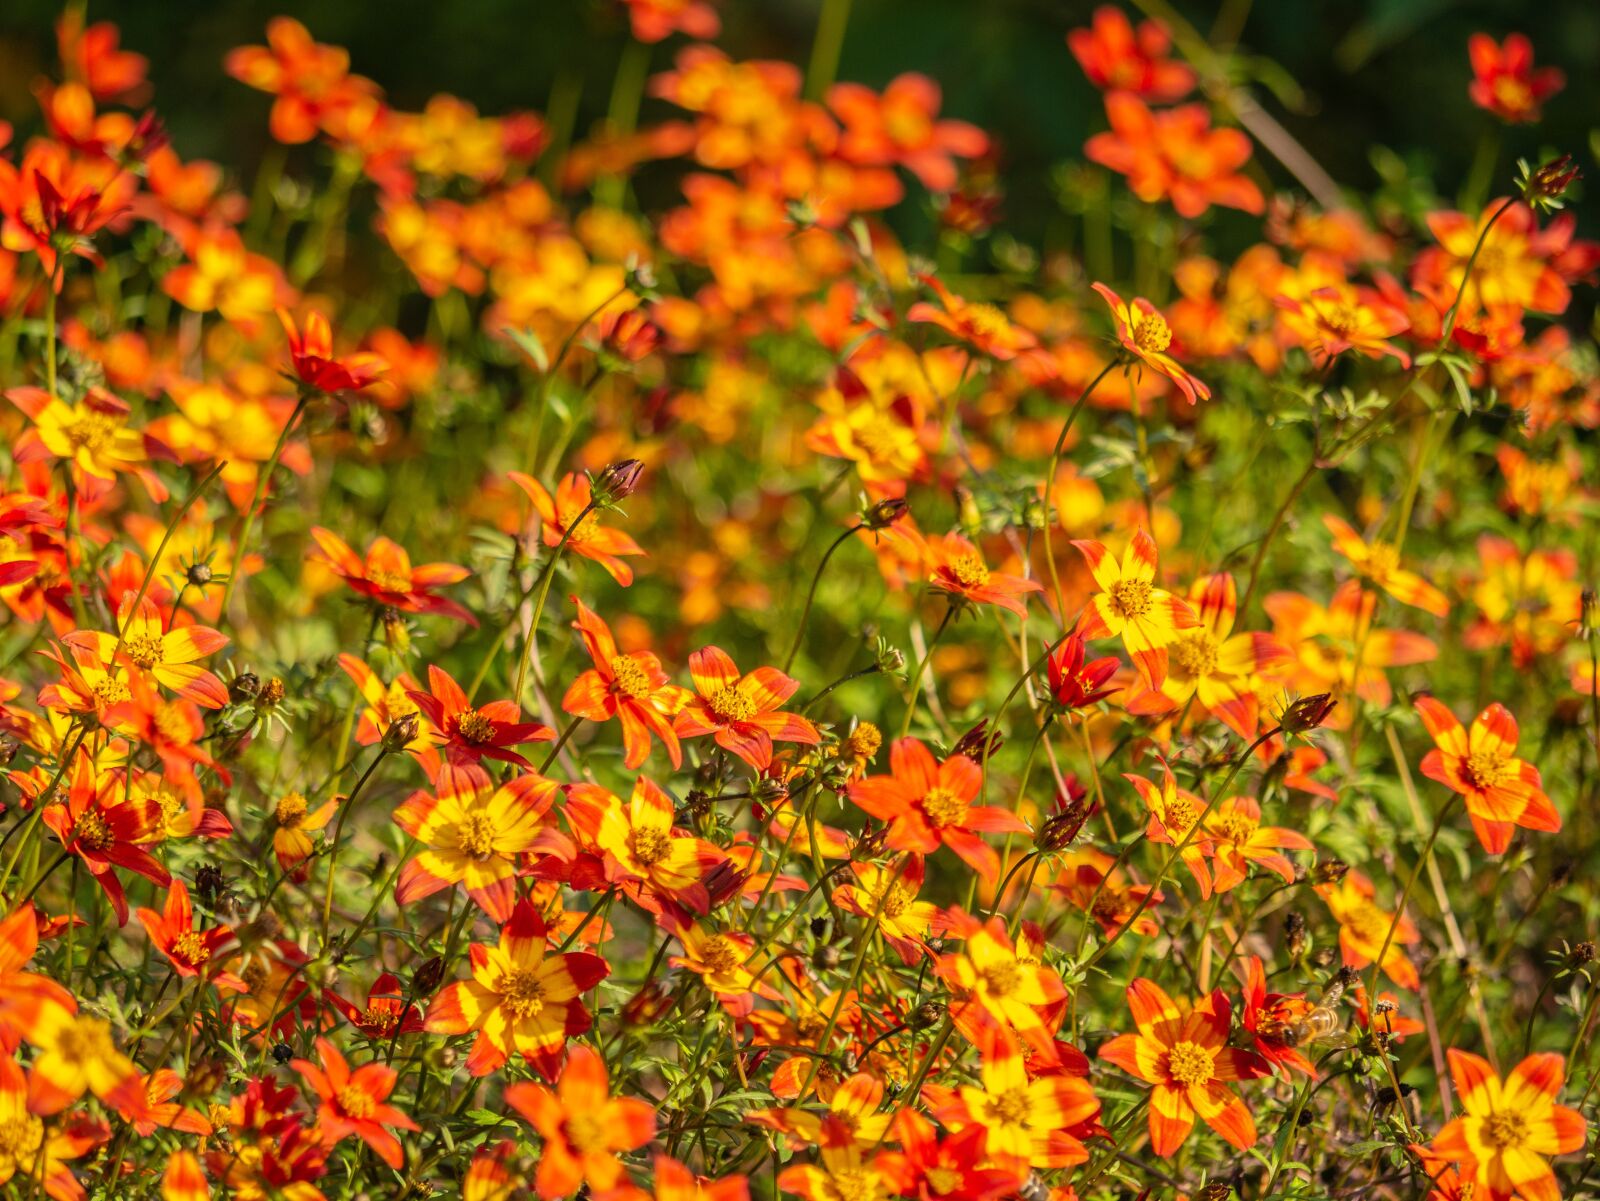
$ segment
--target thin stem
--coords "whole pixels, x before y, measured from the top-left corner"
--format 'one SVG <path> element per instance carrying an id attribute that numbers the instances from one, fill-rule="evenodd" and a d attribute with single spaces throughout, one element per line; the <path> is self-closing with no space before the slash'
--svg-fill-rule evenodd
<path id="1" fill-rule="evenodd" d="M 843 531 L 828 547 L 823 554 L 813 575 L 796 628 L 794 638 L 785 660 L 783 669 L 785 673 L 789 672 L 800 648 L 822 575 L 833 554 L 851 537 L 863 527 L 858 523 Z"/>
<path id="2" fill-rule="evenodd" d="M 366 784 L 389 753 L 387 746 L 380 745 L 377 754 L 358 780 L 352 792 L 339 807 L 339 814 L 330 844 L 327 880 L 321 922 L 321 946 L 327 948 L 336 878 L 337 863 L 342 842 L 342 833 L 349 814 Z"/>
<path id="3" fill-rule="evenodd" d="M 952 603 L 947 609 L 914 672 L 910 684 L 906 710 L 898 736 L 904 738 L 908 733 L 916 711 L 921 690 L 921 681 L 938 643 L 956 610 L 956 605 Z"/>
<path id="4" fill-rule="evenodd" d="M 1052 543 L 1052 533 L 1056 517 L 1051 511 L 1051 495 L 1065 442 L 1088 398 L 1118 363 L 1115 358 L 1101 370 L 1075 402 L 1057 437 L 1044 483 L 1045 521 L 1044 526 L 1044 545 L 1046 562 L 1050 574 L 1058 620 L 1065 626 L 1065 603 Z"/>
<path id="5" fill-rule="evenodd" d="M 222 597 L 219 612 L 225 619 L 238 580 L 243 571 L 243 565 L 258 511 L 262 504 L 272 476 L 290 437 L 313 394 L 307 389 L 302 387 L 297 403 L 278 438 L 270 458 L 259 473 L 251 503 L 243 518 L 239 536 L 233 549 L 232 564 Z"/>

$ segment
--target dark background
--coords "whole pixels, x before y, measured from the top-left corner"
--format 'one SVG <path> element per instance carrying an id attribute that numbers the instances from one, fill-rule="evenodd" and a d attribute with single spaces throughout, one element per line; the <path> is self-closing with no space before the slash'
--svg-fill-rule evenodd
<path id="1" fill-rule="evenodd" d="M 1430 183 L 1447 202 L 1462 187 L 1485 132 L 1499 123 L 1467 102 L 1467 38 L 1474 31 L 1531 36 L 1539 63 L 1562 67 L 1568 87 L 1547 105 L 1543 125 L 1506 129 L 1492 195 L 1504 192 L 1518 156 L 1537 160 L 1557 150 L 1574 152 L 1590 177 L 1597 175 L 1590 131 L 1600 120 L 1600 4 L 1593 0 L 1256 0 L 1221 0 L 1231 14 L 1246 13 L 1239 48 L 1282 86 L 1256 89 L 1267 105 L 1341 184 L 1369 194 L 1381 188 L 1417 199 Z M 220 63 L 230 46 L 262 42 L 267 19 L 282 12 L 302 19 L 318 39 L 349 47 L 354 70 L 376 79 L 399 107 L 416 109 L 437 91 L 455 93 L 490 114 L 516 108 L 546 109 L 556 72 L 564 67 L 582 76 L 577 136 L 604 113 L 626 25 L 610 0 L 233 0 L 202 5 L 178 0 L 121 0 L 91 5 L 89 18 L 117 20 L 126 46 L 150 57 L 155 98 L 181 156 L 213 158 L 248 177 L 266 137 L 267 98 L 226 77 Z M 1098 100 L 1064 45 L 1065 30 L 1086 23 L 1095 4 L 1062 0 L 854 0 L 838 76 L 879 86 L 906 69 L 926 72 L 943 83 L 946 113 L 974 120 L 1003 143 L 1006 227 L 1023 240 L 1037 239 L 1055 210 L 1049 183 L 1051 167 L 1081 155 L 1083 140 L 1105 124 Z M 51 24 L 60 6 L 47 0 L 0 1 L 0 116 L 29 131 L 38 119 L 29 86 L 42 73 L 55 71 Z M 716 0 L 725 28 L 719 44 L 735 57 L 780 57 L 805 65 L 821 0 Z M 1178 4 L 1203 33 L 1218 19 L 1216 4 Z M 651 68 L 666 68 L 682 39 L 656 46 Z M 1391 149 L 1386 181 L 1375 164 L 1375 146 Z M 665 115 L 668 107 L 647 99 L 642 121 Z M 1266 163 L 1277 184 L 1292 186 L 1275 163 Z"/>

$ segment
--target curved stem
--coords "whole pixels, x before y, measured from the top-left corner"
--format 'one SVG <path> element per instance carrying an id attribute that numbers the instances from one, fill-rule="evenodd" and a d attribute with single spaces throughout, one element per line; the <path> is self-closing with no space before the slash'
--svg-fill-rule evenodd
<path id="1" fill-rule="evenodd" d="M 1086 401 L 1118 363 L 1114 357 L 1090 383 L 1074 404 L 1057 437 L 1044 483 L 1045 521 L 1044 526 L 1044 544 L 1046 560 L 1051 579 L 1056 606 L 1057 619 L 1065 625 L 1064 595 L 1060 583 L 1051 537 L 1056 518 L 1051 511 L 1051 495 L 1065 442 Z"/>
<path id="2" fill-rule="evenodd" d="M 833 554 L 853 535 L 863 527 L 859 522 L 843 531 L 828 547 L 822 555 L 812 579 L 797 625 L 793 641 L 783 665 L 784 673 L 789 672 L 800 648 L 822 575 Z"/>
<path id="3" fill-rule="evenodd" d="M 270 457 L 258 476 L 250 507 L 244 516 L 239 536 L 233 549 L 232 563 L 219 608 L 219 614 L 226 619 L 233 593 L 243 570 L 243 564 L 258 511 L 263 503 L 265 494 L 288 441 L 313 394 L 303 387 L 295 407 L 281 432 Z"/>
<path id="4" fill-rule="evenodd" d="M 378 753 L 359 779 L 351 793 L 339 808 L 339 814 L 330 845 L 328 870 L 321 924 L 321 947 L 327 948 L 338 858 L 341 847 L 343 830 L 349 814 L 366 784 L 389 753 L 387 747 L 380 745 Z"/>
<path id="5" fill-rule="evenodd" d="M 933 636 L 929 641 L 925 652 L 918 664 L 911 679 L 906 710 L 898 736 L 903 739 L 908 733 L 917 708 L 921 689 L 921 681 L 935 649 L 956 610 L 956 604 L 951 604 L 947 609 Z"/>

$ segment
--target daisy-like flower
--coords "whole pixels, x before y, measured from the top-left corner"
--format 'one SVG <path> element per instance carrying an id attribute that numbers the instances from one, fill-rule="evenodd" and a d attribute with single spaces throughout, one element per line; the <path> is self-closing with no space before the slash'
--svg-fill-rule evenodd
<path id="1" fill-rule="evenodd" d="M 1075 632 L 1084 639 L 1119 636 L 1148 688 L 1161 689 L 1168 673 L 1168 647 L 1177 640 L 1180 631 L 1198 629 L 1201 621 L 1188 604 L 1175 595 L 1156 586 L 1158 553 L 1155 541 L 1145 529 L 1139 528 L 1130 540 L 1119 563 L 1102 542 L 1078 539 L 1072 543 L 1084 556 L 1099 590 L 1080 618 Z"/>
<path id="2" fill-rule="evenodd" d="M 1086 663 L 1086 644 L 1080 634 L 1074 633 L 1065 637 L 1047 659 L 1047 671 L 1051 698 L 1062 711 L 1070 713 L 1091 705 L 1118 690 L 1106 686 L 1122 664 L 1114 657 L 1103 657 Z"/>
<path id="3" fill-rule="evenodd" d="M 1163 776 L 1160 786 L 1141 776 L 1124 774 L 1146 804 L 1148 815 L 1146 835 L 1151 841 L 1177 847 L 1190 837 L 1206 808 L 1206 802 L 1193 793 L 1179 787 L 1170 768 L 1163 764 Z M 1214 888 L 1214 881 L 1208 863 L 1214 844 L 1208 831 L 1203 829 L 1188 842 L 1181 856 L 1199 886 L 1201 898 L 1209 898 Z"/>
<path id="4" fill-rule="evenodd" d="M 551 838 L 565 842 L 545 820 L 559 791 L 557 783 L 534 773 L 519 775 L 498 786 L 480 767 L 441 774 L 437 795 L 418 790 L 395 810 L 392 820 L 424 847 L 406 862 L 396 883 L 396 903 L 405 905 L 460 883 L 474 902 L 498 924 L 510 918 L 516 898 L 515 879 L 517 858 Z"/>
<path id="5" fill-rule="evenodd" d="M 102 631 L 80 630 L 65 635 L 61 641 L 70 647 L 90 651 L 96 662 L 109 667 L 115 663 L 131 670 L 147 673 L 154 681 L 201 705 L 219 709 L 227 703 L 227 688 L 215 674 L 198 665 L 197 661 L 225 646 L 230 639 L 216 630 L 192 625 L 164 632 L 160 611 L 148 597 L 141 599 L 136 612 L 132 606 L 136 596 L 130 593 L 119 607 L 117 622 L 123 633 L 120 646 L 118 638 Z"/>
<path id="6" fill-rule="evenodd" d="M 1216 204 L 1260 215 L 1266 202 L 1258 186 L 1238 170 L 1251 158 L 1250 138 L 1237 129 L 1212 129 L 1209 105 L 1194 103 L 1154 112 L 1134 94 L 1113 91 L 1104 98 L 1110 130 L 1091 137 L 1085 145 L 1086 158 L 1127 177 L 1129 189 L 1142 201 L 1153 204 L 1167 199 L 1180 216 L 1193 219 Z"/>
<path id="7" fill-rule="evenodd" d="M 588 510 L 594 495 L 590 479 L 583 474 L 569 473 L 560 480 L 553 496 L 542 483 L 523 473 L 512 470 L 507 477 L 528 495 L 540 523 L 540 535 L 545 546 L 553 549 L 561 545 L 565 535 L 567 550 L 598 563 L 620 586 L 627 587 L 633 582 L 633 569 L 622 557 L 645 555 L 645 551 L 625 532 L 599 524 L 599 509 Z"/>
<path id="8" fill-rule="evenodd" d="M 387 1102 L 398 1080 L 397 1070 L 374 1061 L 353 1070 L 331 1041 L 319 1037 L 315 1044 L 320 1064 L 297 1058 L 291 1064 L 318 1098 L 317 1128 L 325 1144 L 331 1146 L 352 1135 L 360 1139 L 395 1170 L 404 1166 L 404 1150 L 390 1128 L 414 1132 L 421 1129 L 411 1118 Z"/>
<path id="9" fill-rule="evenodd" d="M 364 559 L 356 554 L 344 540 L 330 530 L 314 526 L 310 532 L 317 546 L 317 557 L 343 579 L 350 588 L 381 606 L 406 612 L 447 616 L 476 626 L 476 619 L 460 604 L 437 594 L 437 590 L 464 580 L 472 573 L 466 568 L 446 563 L 432 563 L 414 567 L 404 548 L 384 536 L 377 537 L 368 548 Z"/>
<path id="10" fill-rule="evenodd" d="M 783 712 L 781 707 L 799 687 L 798 681 L 766 665 L 742 676 L 732 659 L 720 649 L 710 645 L 691 654 L 689 662 L 695 693 L 676 716 L 674 728 L 680 739 L 713 735 L 718 745 L 763 773 L 771 764 L 773 741 L 817 745 L 821 736 L 811 722 L 798 714 Z"/>
<path id="11" fill-rule="evenodd" d="M 419 1032 L 424 1029 L 422 1014 L 417 1005 L 406 1001 L 399 978 L 390 972 L 383 972 L 376 978 L 368 991 L 365 1004 L 359 1007 L 330 989 L 324 993 L 327 1002 L 369 1039 L 386 1043 L 397 1035 Z"/>
<path id="12" fill-rule="evenodd" d="M 1315 1067 L 1297 1047 L 1289 1032 L 1315 1008 L 1302 994 L 1280 994 L 1267 991 L 1265 968 L 1259 956 L 1251 955 L 1247 962 L 1243 993 L 1244 1006 L 1240 1024 L 1249 1032 L 1257 1053 L 1266 1061 L 1289 1072 L 1293 1070 L 1315 1077 Z"/>
<path id="13" fill-rule="evenodd" d="M 1359 970 L 1369 966 L 1383 953 L 1381 969 L 1398 987 L 1415 991 L 1419 986 L 1420 978 L 1404 947 L 1420 942 L 1421 935 L 1408 915 L 1383 909 L 1375 902 L 1375 888 L 1371 880 L 1359 872 L 1351 870 L 1340 882 L 1321 885 L 1317 888 L 1339 926 L 1339 940 L 1343 965 Z M 1387 939 L 1388 951 L 1382 951 Z"/>
<path id="14" fill-rule="evenodd" d="M 419 684 L 408 672 L 400 672 L 387 685 L 367 663 L 349 653 L 341 653 L 338 658 L 339 665 L 356 685 L 364 704 L 357 721 L 355 739 L 358 745 L 370 746 L 379 742 L 394 723 L 405 717 L 416 716 L 417 732 L 404 748 L 415 755 L 430 779 L 438 773 L 439 759 L 434 750 L 433 732 L 408 694 L 421 688 Z"/>
<path id="15" fill-rule="evenodd" d="M 870 815 L 889 823 L 885 846 L 925 856 L 946 845 L 987 881 L 997 879 L 1000 857 L 980 836 L 985 833 L 1025 833 L 1029 827 L 1012 813 L 1000 807 L 973 805 L 982 787 L 982 773 L 976 761 L 958 753 L 939 763 L 921 741 L 908 737 L 896 741 L 890 750 L 890 774 L 863 778 L 849 787 L 850 800 Z"/>
<path id="16" fill-rule="evenodd" d="M 591 1047 L 573 1047 L 553 1089 L 536 1083 L 516 1083 L 505 1089 L 505 1101 L 538 1131 L 543 1141 L 535 1182 L 536 1193 L 546 1201 L 573 1195 L 586 1183 L 591 1190 L 602 1194 L 628 1179 L 617 1154 L 644 1146 L 655 1134 L 655 1113 L 648 1101 L 612 1096 L 604 1060 Z"/>
<path id="17" fill-rule="evenodd" d="M 1585 1145 L 1588 1123 L 1579 1111 L 1556 1103 L 1565 1079 L 1565 1057 L 1555 1053 L 1537 1053 L 1522 1060 L 1503 1081 L 1482 1057 L 1451 1048 L 1448 1057 L 1462 1112 L 1440 1130 L 1430 1147 L 1431 1154 L 1458 1166 L 1464 1180 L 1472 1181 L 1493 1201 L 1523 1198 L 1532 1201 L 1559 1201 L 1561 1191 L 1547 1158 L 1579 1151 Z"/>
<path id="18" fill-rule="evenodd" d="M 330 799 L 314 810 L 310 809 L 307 799 L 299 791 L 290 791 L 278 800 L 273 813 L 273 848 L 279 867 L 297 881 L 304 881 L 304 865 L 313 853 L 314 847 L 310 834 L 325 828 L 337 809 L 337 799 Z"/>
<path id="19" fill-rule="evenodd" d="M 1398 551 L 1392 544 L 1380 541 L 1367 542 L 1351 525 L 1333 514 L 1325 514 L 1322 521 L 1332 535 L 1334 550 L 1347 559 L 1358 573 L 1401 603 L 1412 606 L 1439 617 L 1447 617 L 1450 607 L 1449 600 L 1441 591 L 1416 573 L 1400 567 Z"/>
<path id="20" fill-rule="evenodd" d="M 932 587 L 955 598 L 975 604 L 994 604 L 1025 617 L 1026 603 L 1021 597 L 1043 589 L 1039 583 L 1019 576 L 991 572 L 977 548 L 965 537 L 956 532 L 927 539 L 928 579 Z"/>
<path id="21" fill-rule="evenodd" d="M 33 1040 L 37 1053 L 31 1066 L 30 1094 L 35 1114 L 56 1115 L 87 1092 L 114 1106 L 135 1103 L 144 1086 L 133 1062 L 115 1045 L 109 1021 L 54 1009 L 39 1027 Z"/>
<path id="22" fill-rule="evenodd" d="M 465 1065 L 475 1078 L 487 1075 L 505 1064 L 513 1050 L 548 1079 L 552 1078 L 567 1038 L 585 1032 L 593 1022 L 581 996 L 609 974 L 609 966 L 602 957 L 586 952 L 547 954 L 545 922 L 531 902 L 524 900 L 516 905 L 495 946 L 475 943 L 469 948 L 470 978 L 447 985 L 430 1004 L 424 1026 L 429 1033 L 456 1035 L 475 1031 L 477 1036 Z"/>
<path id="23" fill-rule="evenodd" d="M 949 291 L 937 277 L 925 274 L 919 277 L 921 282 L 933 290 L 939 299 L 938 305 L 920 301 L 910 306 L 906 315 L 908 321 L 932 324 L 982 353 L 1000 361 L 1009 361 L 1020 353 L 1037 347 L 1037 339 L 1031 332 L 1012 323 L 1002 310 L 990 304 L 971 302 Z"/>
<path id="24" fill-rule="evenodd" d="M 446 775 L 461 774 L 465 768 L 476 768 L 485 758 L 532 770 L 532 763 L 510 747 L 532 742 L 554 741 L 554 731 L 539 722 L 522 722 L 520 706 L 513 700 L 494 701 L 475 708 L 455 679 L 436 665 L 428 666 L 429 691 L 412 690 L 407 694 L 435 731 L 435 737 L 446 761 L 439 774 L 441 786 Z"/>
<path id="25" fill-rule="evenodd" d="M 639 776 L 628 804 L 598 785 L 581 783 L 570 786 L 564 812 L 573 829 L 604 856 L 609 880 L 633 883 L 654 896 L 679 903 L 703 915 L 710 907 L 710 896 L 705 883 L 706 876 L 727 858 L 715 845 L 675 829 L 675 807 L 671 798 L 651 781 Z"/>
<path id="26" fill-rule="evenodd" d="M 0 1054 L 0 1128 L 10 1135 L 0 1146 L 0 1187 L 8 1194 L 20 1197 L 40 1190 L 55 1201 L 77 1201 L 87 1195 L 66 1162 L 82 1157 L 106 1140 L 110 1132 L 104 1122 L 77 1117 L 47 1128 L 35 1100 L 36 1084 L 41 1078 L 37 1064 L 26 1074 L 10 1053 Z"/>
<path id="27" fill-rule="evenodd" d="M 1188 1137 L 1197 1115 L 1229 1144 L 1245 1151 L 1256 1143 L 1257 1130 L 1248 1106 L 1228 1087 L 1229 1082 L 1258 1078 L 1268 1071 L 1255 1054 L 1228 1045 L 1232 1008 L 1220 989 L 1189 1009 L 1182 1008 L 1154 983 L 1141 977 L 1128 986 L 1126 996 L 1138 1032 L 1119 1035 L 1101 1048 L 1098 1055 L 1151 1085 L 1148 1126 L 1152 1152 L 1165 1159 L 1173 1155 Z"/>
<path id="28" fill-rule="evenodd" d="M 1490 35 L 1479 33 L 1468 39 L 1468 54 L 1474 77 L 1468 88 L 1472 102 L 1507 123 L 1530 123 L 1540 120 L 1542 103 L 1565 87 L 1565 75 L 1559 68 L 1549 67 L 1535 69 L 1533 46 L 1525 34 L 1511 33 L 1498 45 Z"/>
<path id="29" fill-rule="evenodd" d="M 1008 933 L 1002 919 L 995 917 L 983 924 L 968 916 L 954 911 L 949 917 L 953 935 L 965 939 L 961 952 L 945 952 L 936 963 L 936 972 L 959 999 L 951 1005 L 951 1017 L 963 1034 L 976 1044 L 984 1027 L 997 1024 L 1016 1031 L 1030 1042 L 1048 1042 L 1048 1032 L 1041 1010 L 1063 1000 L 1068 994 L 1058 974 L 1035 958 L 1023 959 Z"/>
<path id="30" fill-rule="evenodd" d="M 1281 313 L 1284 327 L 1300 345 L 1326 363 L 1351 349 L 1370 359 L 1392 354 L 1404 368 L 1410 365 L 1410 356 L 1386 340 L 1410 329 L 1410 320 L 1402 309 L 1390 303 L 1375 289 L 1339 284 L 1316 288 L 1301 298 L 1278 294 L 1273 300 Z"/>
<path id="31" fill-rule="evenodd" d="M 1490 855 L 1503 854 L 1509 846 L 1514 826 L 1551 833 L 1561 830 L 1561 818 L 1543 790 L 1539 769 L 1515 756 L 1519 733 L 1515 718 L 1501 703 L 1486 707 L 1466 730 L 1446 705 L 1429 695 L 1416 698 L 1415 705 L 1436 745 L 1421 762 L 1423 774 L 1462 795 L 1479 842 Z"/>
<path id="32" fill-rule="evenodd" d="M 893 1114 L 880 1112 L 885 1090 L 882 1082 L 866 1072 L 857 1072 L 840 1084 L 829 1100 L 827 1110 L 821 1114 L 799 1106 L 753 1110 L 746 1114 L 746 1120 L 785 1135 L 783 1143 L 791 1149 L 804 1146 L 853 1144 L 867 1152 L 881 1142 L 889 1130 Z"/>
<path id="33" fill-rule="evenodd" d="M 925 941 L 938 911 L 932 903 L 916 899 L 926 877 L 926 862 L 922 857 L 913 855 L 899 871 L 872 862 L 851 862 L 850 867 L 856 882 L 842 884 L 832 892 L 834 903 L 843 909 L 867 918 L 876 918 L 878 931 L 909 965 L 928 953 Z"/>
<path id="34" fill-rule="evenodd" d="M 730 1014 L 736 1017 L 747 1016 L 753 1007 L 756 994 L 776 1000 L 778 995 L 768 986 L 755 980 L 751 962 L 756 943 L 752 936 L 731 930 L 721 931 L 685 921 L 674 921 L 669 917 L 669 922 L 682 947 L 682 954 L 670 957 L 669 963 L 694 973 Z"/>
<path id="35" fill-rule="evenodd" d="M 934 1124 L 909 1105 L 896 1114 L 892 1136 L 901 1149 L 886 1151 L 879 1158 L 879 1167 L 899 1195 L 925 1201 L 947 1198 L 951 1201 L 995 1201 L 1017 1189 L 1017 1174 L 1000 1167 L 982 1165 L 985 1127 L 975 1123 L 960 1132 L 941 1139 Z"/>
<path id="36" fill-rule="evenodd" d="M 280 308 L 277 314 L 287 335 L 295 375 L 304 387 L 325 394 L 359 391 L 377 380 L 386 371 L 388 364 L 378 354 L 358 352 L 340 358 L 333 355 L 332 334 L 327 318 L 315 310 L 307 316 L 304 334 L 299 331 L 293 318 L 286 310 Z"/>
<path id="37" fill-rule="evenodd" d="M 1209 388 L 1190 373 L 1167 352 L 1172 342 L 1172 331 L 1167 321 L 1151 302 L 1139 296 L 1127 303 L 1114 291 L 1103 283 L 1096 282 L 1092 285 L 1110 307 L 1117 339 L 1124 350 L 1139 362 L 1171 381 L 1191 405 L 1212 396 Z"/>
<path id="38" fill-rule="evenodd" d="M 34 1041 L 33 1033 L 50 1009 L 76 1013 L 78 1001 L 62 985 L 44 975 L 22 970 L 35 954 L 39 940 L 39 917 L 32 904 L 24 902 L 0 922 L 0 1050 L 13 1054 L 23 1038 Z"/>
<path id="39" fill-rule="evenodd" d="M 1052 891 L 1093 919 L 1106 937 L 1114 935 L 1132 920 L 1129 933 L 1149 937 L 1159 933 L 1159 926 L 1149 909 L 1163 899 L 1163 893 L 1154 893 L 1146 886 L 1130 884 L 1121 870 L 1114 870 L 1117 860 L 1107 853 L 1092 849 L 1078 849 L 1065 855 L 1060 873 L 1050 886 Z"/>
<path id="40" fill-rule="evenodd" d="M 127 923 L 129 912 L 125 894 L 114 869 L 122 866 L 164 887 L 172 882 L 169 873 L 144 847 L 154 841 L 162 821 L 160 804 L 153 800 L 126 797 L 122 781 L 112 773 L 97 774 L 89 755 L 80 752 L 75 761 L 66 800 L 48 805 L 40 817 L 68 853 L 77 856 L 106 893 L 121 926 Z"/>
<path id="41" fill-rule="evenodd" d="M 633 771 L 642 765 L 650 753 L 652 736 L 664 744 L 674 768 L 682 766 L 682 752 L 673 721 L 692 695 L 687 690 L 670 682 L 656 655 L 648 651 L 620 653 L 608 624 L 575 597 L 571 598 L 579 613 L 575 625 L 595 666 L 575 678 L 561 702 L 565 712 L 597 723 L 617 718 L 621 726 L 625 753 L 624 766 Z"/>
<path id="42" fill-rule="evenodd" d="M 1247 878 L 1249 864 L 1256 863 L 1292 883 L 1296 875 L 1293 863 L 1283 854 L 1283 850 L 1314 850 L 1314 844 L 1302 834 L 1285 828 L 1262 826 L 1260 802 L 1248 796 L 1236 796 L 1217 802 L 1205 823 L 1205 833 L 1210 838 L 1215 891 L 1227 892 Z"/>
<path id="43" fill-rule="evenodd" d="M 219 987 L 238 992 L 246 991 L 245 982 L 234 973 L 221 969 L 221 964 L 240 944 L 231 927 L 221 924 L 197 930 L 187 885 L 181 879 L 172 879 L 162 912 L 140 907 L 136 914 L 148 933 L 152 943 L 169 962 L 180 977 L 208 979 Z"/>
<path id="44" fill-rule="evenodd" d="M 131 410 L 127 403 L 101 387 L 89 388 L 76 404 L 69 404 L 38 387 L 21 387 L 7 391 L 4 395 L 35 423 L 13 443 L 12 457 L 18 464 L 52 458 L 70 465 L 76 488 L 88 499 L 96 499 L 108 491 L 119 474 L 126 473 L 136 476 L 151 499 L 158 503 L 167 500 L 168 490 L 150 466 L 154 460 L 178 461 L 172 450 L 156 438 L 131 424 Z"/>

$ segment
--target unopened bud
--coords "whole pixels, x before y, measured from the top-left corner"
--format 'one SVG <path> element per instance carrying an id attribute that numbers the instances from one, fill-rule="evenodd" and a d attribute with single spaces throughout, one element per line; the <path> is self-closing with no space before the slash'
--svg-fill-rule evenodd
<path id="1" fill-rule="evenodd" d="M 964 733 L 958 740 L 952 750 L 952 754 L 963 755 L 980 763 L 984 761 L 986 754 L 990 757 L 997 753 L 1004 744 L 1003 734 L 995 733 L 992 737 L 992 744 L 985 746 L 989 741 L 988 719 L 984 718 Z"/>
<path id="2" fill-rule="evenodd" d="M 257 696 L 261 688 L 261 679 L 253 672 L 246 671 L 235 677 L 229 685 L 229 691 L 230 699 L 235 703 L 243 703 L 253 699 Z"/>
<path id="3" fill-rule="evenodd" d="M 1284 930 L 1284 944 L 1291 960 L 1297 961 L 1303 958 L 1310 945 L 1306 921 L 1300 912 L 1290 912 L 1286 918 Z"/>
<path id="4" fill-rule="evenodd" d="M 1194 1201 L 1227 1201 L 1234 1191 L 1230 1185 L 1221 1181 L 1211 1181 L 1200 1188 L 1194 1195 Z"/>
<path id="5" fill-rule="evenodd" d="M 912 1010 L 907 1020 L 907 1025 L 914 1030 L 923 1030 L 931 1028 L 943 1021 L 947 1014 L 947 1006 L 941 1002 L 929 1000 L 922 1003 Z"/>
<path id="6" fill-rule="evenodd" d="M 892 497 L 879 501 L 866 510 L 862 517 L 862 525 L 871 530 L 881 530 L 893 524 L 909 513 L 909 503 L 902 497 Z"/>
<path id="7" fill-rule="evenodd" d="M 1592 941 L 1585 941 L 1579 943 L 1572 948 L 1569 957 L 1570 964 L 1575 967 L 1582 966 L 1591 962 L 1596 958 L 1596 944 Z"/>
<path id="8" fill-rule="evenodd" d="M 1324 862 L 1319 862 L 1313 873 L 1313 879 L 1318 885 L 1337 883 L 1341 881 L 1349 871 L 1349 865 L 1338 859 L 1331 859 Z"/>
<path id="9" fill-rule="evenodd" d="M 272 708 L 282 702 L 286 693 L 286 687 L 284 681 L 279 677 L 270 677 L 261 687 L 256 699 L 259 708 Z"/>
<path id="10" fill-rule="evenodd" d="M 1328 692 L 1300 698 L 1294 702 L 1286 709 L 1280 722 L 1282 730 L 1291 734 L 1304 733 L 1323 725 L 1337 703 Z"/>
<path id="11" fill-rule="evenodd" d="M 1580 637 L 1591 638 L 1600 630 L 1600 597 L 1593 588 L 1585 587 L 1580 594 L 1580 607 L 1578 631 Z"/>
<path id="12" fill-rule="evenodd" d="M 208 563 L 198 562 L 193 564 L 187 569 L 186 576 L 187 581 L 190 585 L 202 588 L 211 582 L 213 576 L 212 567 Z"/>
<path id="13" fill-rule="evenodd" d="M 214 866 L 206 865 L 198 869 L 195 881 L 195 892 L 206 906 L 214 908 L 218 898 L 226 891 L 226 881 L 222 872 Z"/>
<path id="14" fill-rule="evenodd" d="M 403 750 L 418 737 L 420 726 L 420 717 L 416 712 L 401 715 L 388 725 L 383 734 L 383 747 L 386 752 L 397 753 Z"/>
<path id="15" fill-rule="evenodd" d="M 637 491 L 645 466 L 639 459 L 626 459 L 605 466 L 592 480 L 592 495 L 597 508 L 604 508 L 616 504 Z"/>
<path id="16" fill-rule="evenodd" d="M 1566 154 L 1530 170 L 1525 162 L 1519 162 L 1521 177 L 1519 183 L 1523 199 L 1531 206 L 1544 210 L 1560 209 L 1564 203 L 1568 188 L 1582 176 L 1579 169 L 1573 165 L 1572 155 Z"/>
<path id="17" fill-rule="evenodd" d="M 419 965 L 413 974 L 411 982 L 411 993 L 413 997 L 429 997 L 436 991 L 444 975 L 446 964 L 442 956 L 432 956 Z"/>

